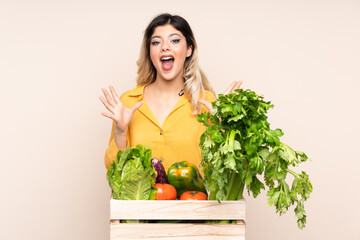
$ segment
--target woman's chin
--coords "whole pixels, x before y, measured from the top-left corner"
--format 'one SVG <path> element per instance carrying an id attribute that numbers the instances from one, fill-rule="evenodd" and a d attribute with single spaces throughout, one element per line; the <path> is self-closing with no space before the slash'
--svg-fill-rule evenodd
<path id="1" fill-rule="evenodd" d="M 176 72 L 172 70 L 168 71 L 162 71 L 160 75 L 159 73 L 159 77 L 163 79 L 163 80 L 170 81 L 177 79 L 179 76 L 179 74 L 176 74 Z"/>

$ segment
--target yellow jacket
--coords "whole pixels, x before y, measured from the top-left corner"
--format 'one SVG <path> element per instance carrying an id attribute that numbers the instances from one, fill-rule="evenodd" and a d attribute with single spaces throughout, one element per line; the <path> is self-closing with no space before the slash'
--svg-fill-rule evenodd
<path id="1" fill-rule="evenodd" d="M 142 99 L 144 104 L 136 110 L 130 123 L 128 128 L 127 139 L 127 146 L 133 147 L 140 144 L 150 147 L 152 150 L 152 157 L 161 159 L 166 171 L 173 163 L 181 161 L 187 161 L 194 164 L 199 167 L 201 160 L 201 151 L 199 145 L 201 135 L 205 130 L 203 124 L 198 122 L 192 111 L 190 102 L 185 95 L 181 97 L 164 122 L 161 127 L 143 98 L 143 94 L 144 86 L 138 86 L 133 89 L 124 93 L 120 98 L 124 105 L 129 108 Z M 114 140 L 114 133 L 115 123 L 113 123 L 110 140 L 105 155 L 105 166 L 107 170 L 116 157 L 118 149 Z M 212 102 L 216 100 L 215 96 L 210 91 L 205 91 L 205 100 Z M 206 107 L 203 107 L 203 111 L 207 111 Z"/>

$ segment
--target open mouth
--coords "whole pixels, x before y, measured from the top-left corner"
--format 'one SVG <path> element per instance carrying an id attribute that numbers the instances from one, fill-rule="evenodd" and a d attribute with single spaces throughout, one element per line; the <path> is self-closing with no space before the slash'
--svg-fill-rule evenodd
<path id="1" fill-rule="evenodd" d="M 161 65 L 163 69 L 163 70 L 168 71 L 172 69 L 174 64 L 174 57 L 172 56 L 162 56 L 161 59 L 162 64 Z"/>

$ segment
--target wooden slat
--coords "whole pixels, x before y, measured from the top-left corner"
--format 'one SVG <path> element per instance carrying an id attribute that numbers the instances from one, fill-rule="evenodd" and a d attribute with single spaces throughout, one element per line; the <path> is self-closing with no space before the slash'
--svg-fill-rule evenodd
<path id="1" fill-rule="evenodd" d="M 111 224 L 110 229 L 110 240 L 123 240 L 127 239 L 136 240 L 152 240 L 156 239 L 165 240 L 186 240 L 195 239 L 218 240 L 245 240 L 245 223 L 241 221 L 237 224 L 161 224 L 153 223 L 135 224 L 129 223 Z"/>
<path id="2" fill-rule="evenodd" d="M 231 201 L 223 201 L 219 203 L 215 201 L 148 201 L 144 200 L 134 201 L 117 200 L 111 199 L 110 202 L 110 219 L 119 219 L 160 220 L 216 220 L 245 220 L 245 215 L 246 205 L 245 200 Z"/>

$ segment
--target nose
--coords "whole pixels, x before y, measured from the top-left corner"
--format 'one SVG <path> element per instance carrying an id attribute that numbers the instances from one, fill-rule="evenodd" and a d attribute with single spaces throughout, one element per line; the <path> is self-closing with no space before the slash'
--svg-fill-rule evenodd
<path id="1" fill-rule="evenodd" d="M 171 50 L 170 49 L 170 47 L 168 43 L 166 42 L 165 41 L 162 45 L 161 51 L 164 52 Z"/>

